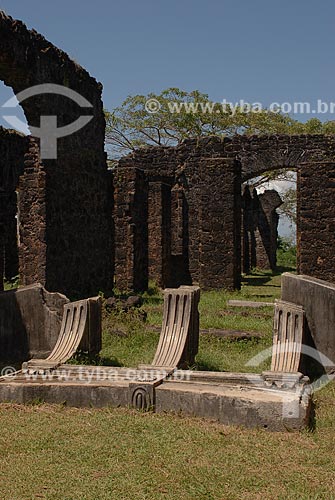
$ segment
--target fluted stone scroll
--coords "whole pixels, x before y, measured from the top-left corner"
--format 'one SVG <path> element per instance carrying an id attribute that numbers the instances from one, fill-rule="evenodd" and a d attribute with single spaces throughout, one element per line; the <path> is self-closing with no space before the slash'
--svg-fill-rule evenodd
<path id="1" fill-rule="evenodd" d="M 158 347 L 152 365 L 156 367 L 181 368 L 188 366 L 194 363 L 195 357 L 198 351 L 199 339 L 199 320 L 198 305 L 200 298 L 200 288 L 196 286 L 182 286 L 177 289 L 168 289 L 164 290 L 164 303 L 163 322 Z"/>
<path id="2" fill-rule="evenodd" d="M 96 297 L 66 304 L 64 306 L 63 316 L 60 333 L 57 341 L 50 355 L 45 359 L 33 359 L 23 364 L 22 369 L 26 371 L 42 372 L 48 370 L 52 370 L 65 363 L 72 357 L 79 348 L 94 353 L 99 351 L 101 347 L 101 301 L 99 297 Z"/>
<path id="3" fill-rule="evenodd" d="M 301 355 L 303 339 L 304 321 L 304 310 L 302 306 L 280 300 L 276 300 L 275 305 L 272 358 L 271 371 L 280 372 L 298 372 L 301 360 Z"/>
<path id="4" fill-rule="evenodd" d="M 182 286 L 177 289 L 164 289 L 164 298 L 163 322 L 159 341 L 155 356 L 151 365 L 140 365 L 138 368 L 143 371 L 145 383 L 140 379 L 129 384 L 129 405 L 138 409 L 147 410 L 155 408 L 156 392 L 156 387 L 160 386 L 169 375 L 178 368 L 186 368 L 193 364 L 198 351 L 199 339 L 199 317 L 198 306 L 200 298 L 200 288 L 196 286 Z"/>

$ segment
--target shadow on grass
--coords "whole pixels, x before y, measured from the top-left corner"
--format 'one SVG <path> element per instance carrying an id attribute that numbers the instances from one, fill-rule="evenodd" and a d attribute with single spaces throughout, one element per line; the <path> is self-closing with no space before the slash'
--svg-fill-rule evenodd
<path id="1" fill-rule="evenodd" d="M 99 362 L 98 364 L 102 366 L 122 367 L 125 365 L 116 358 L 104 357 L 99 357 Z"/>
<path id="2" fill-rule="evenodd" d="M 256 275 L 250 275 L 246 277 L 243 277 L 241 281 L 243 285 L 252 286 L 263 286 L 272 279 L 272 276 Z"/>
<path id="3" fill-rule="evenodd" d="M 276 270 L 274 271 L 273 275 L 276 276 L 280 275 L 286 272 L 296 273 L 296 268 L 292 266 L 277 266 Z"/>
<path id="4" fill-rule="evenodd" d="M 195 364 L 190 367 L 190 369 L 197 371 L 207 371 L 212 372 L 210 371 L 218 372 L 222 372 L 223 370 L 217 365 L 216 364 L 209 361 L 203 360 L 198 360 L 200 361 L 196 361 Z"/>
<path id="5" fill-rule="evenodd" d="M 79 351 L 67 362 L 70 364 L 80 365 L 97 366 L 102 366 L 121 367 L 125 366 L 116 358 L 112 357 L 106 357 L 98 355 L 94 356 L 90 355 L 86 352 Z"/>
<path id="6" fill-rule="evenodd" d="M 242 277 L 241 281 L 243 285 L 248 286 L 253 286 L 257 287 L 265 285 L 273 279 L 273 277 L 278 276 L 286 272 L 295 272 L 295 269 L 291 267 L 278 266 L 275 271 L 268 270 L 266 271 L 256 271 L 258 270 L 252 271 L 249 275 Z M 276 287 L 280 287 L 280 285 L 275 285 L 271 284 L 266 286 Z"/>
<path id="7" fill-rule="evenodd" d="M 151 297 L 142 296 L 143 304 L 144 305 L 159 305 L 163 304 L 163 299 L 162 297 L 150 296 Z"/>

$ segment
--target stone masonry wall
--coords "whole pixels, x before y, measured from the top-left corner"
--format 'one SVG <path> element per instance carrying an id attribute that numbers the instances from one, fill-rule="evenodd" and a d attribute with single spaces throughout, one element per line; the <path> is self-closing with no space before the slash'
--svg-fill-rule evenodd
<path id="1" fill-rule="evenodd" d="M 29 126 L 40 127 L 41 116 L 57 115 L 58 127 L 69 125 L 82 115 L 92 115 L 91 121 L 79 131 L 58 140 L 58 155 L 56 160 L 41 159 L 39 140 L 32 138 L 27 139 L 24 169 L 15 179 L 14 191 L 18 189 L 18 201 L 20 246 L 19 250 L 21 283 L 28 284 L 39 280 L 49 291 L 60 291 L 72 297 L 84 297 L 112 287 L 115 255 L 117 287 L 129 289 L 144 289 L 150 277 L 163 286 L 197 283 L 204 288 L 238 288 L 240 281 L 241 243 L 241 183 L 267 171 L 285 168 L 298 168 L 298 267 L 300 271 L 326 279 L 334 279 L 334 262 L 330 250 L 334 237 L 333 219 L 330 207 L 334 207 L 333 166 L 335 154 L 335 136 L 235 136 L 231 138 L 208 137 L 188 140 L 175 147 L 142 149 L 121 160 L 112 184 L 107 168 L 104 141 L 105 124 L 101 98 L 102 87 L 85 70 L 36 32 L 0 11 L 0 78 L 17 93 L 36 85 L 51 83 L 74 90 L 92 104 L 92 108 L 84 108 L 62 95 L 39 95 L 21 102 Z M 13 204 L 4 191 L 0 195 L 0 212 Z M 0 253 L 5 253 L 5 231 L 2 223 Z M 266 213 L 263 222 L 270 223 Z M 113 221 L 113 191 L 115 193 Z M 120 173 L 124 183 L 119 183 Z M 274 233 L 270 239 L 273 245 Z"/>
<path id="2" fill-rule="evenodd" d="M 267 171 L 295 168 L 302 173 L 298 180 L 298 193 L 303 179 L 305 186 L 299 198 L 301 218 L 298 222 L 298 268 L 316 277 L 333 276 L 334 266 L 332 259 L 324 259 L 323 264 L 309 266 L 309 262 L 317 262 L 319 254 L 327 254 L 327 239 L 332 242 L 331 223 L 325 223 L 324 232 L 314 232 L 313 238 L 304 237 L 310 229 L 309 216 L 317 227 L 318 215 L 309 212 L 310 200 L 317 195 L 320 213 L 328 212 L 328 203 L 335 205 L 334 192 L 328 187 L 329 200 L 324 203 L 321 195 L 314 192 L 312 177 L 307 182 L 309 169 L 313 173 L 316 164 L 322 178 L 327 178 L 329 187 L 333 181 L 328 178 L 326 162 L 335 159 L 335 136 L 312 135 L 284 136 L 238 136 L 223 139 L 215 137 L 187 140 L 176 147 L 153 147 L 139 150 L 119 161 L 119 170 L 126 168 L 137 168 L 144 172 L 149 194 L 149 232 L 148 255 L 150 278 L 154 279 L 162 286 L 176 286 L 180 284 L 198 283 L 205 288 L 238 288 L 240 283 L 241 241 L 240 235 L 241 215 L 241 182 L 260 175 Z M 257 266 L 274 268 L 278 218 L 275 209 L 281 201 L 272 195 L 263 195 L 258 198 L 259 203 L 257 228 L 253 235 L 252 250 L 243 243 L 243 256 L 249 255 L 249 266 L 255 262 Z M 160 185 L 165 185 L 170 193 L 163 202 Z"/>
<path id="3" fill-rule="evenodd" d="M 148 253 L 148 268 L 150 279 L 154 281 L 160 286 L 164 287 L 170 280 L 171 270 L 169 266 L 169 259 L 171 252 L 171 246 L 172 244 L 170 236 L 174 233 L 171 229 L 171 186 L 159 181 L 149 182 L 147 183 L 148 189 L 148 247 L 150 250 Z M 176 212 L 180 209 L 176 207 Z"/>
<path id="4" fill-rule="evenodd" d="M 218 149 L 209 142 L 207 151 L 193 143 L 175 148 L 151 148 L 142 150 L 121 160 L 115 178 L 119 177 L 120 173 L 137 169 L 142 171 L 148 187 L 148 220 L 144 221 L 149 232 L 148 249 L 148 257 L 149 279 L 153 279 L 162 286 L 178 286 L 182 284 L 198 283 L 202 288 L 234 288 L 239 286 L 240 278 L 240 259 L 235 250 L 240 244 L 240 165 L 234 160 L 222 158 Z M 116 283 L 122 280 L 124 265 L 119 265 L 120 260 L 118 246 L 116 241 Z M 116 215 L 117 225 L 125 228 L 128 223 L 126 219 L 122 220 Z M 121 204 L 115 196 L 115 214 L 119 214 L 118 208 Z M 124 238 L 122 243 L 132 248 L 132 240 Z M 128 250 L 128 262 L 132 262 L 132 251 Z M 127 252 L 123 248 L 121 261 Z"/>
<path id="5" fill-rule="evenodd" d="M 283 202 L 276 190 L 267 190 L 263 193 L 258 195 L 256 190 L 250 191 L 249 186 L 245 186 L 243 191 L 242 202 L 243 211 L 242 216 L 243 220 L 242 241 L 242 267 L 244 273 L 248 273 L 252 268 L 267 269 L 275 270 L 276 266 L 276 258 L 279 216 L 276 210 Z"/>
<path id="6" fill-rule="evenodd" d="M 263 193 L 258 195 L 258 229 L 256 235 L 256 251 L 257 261 L 256 266 L 261 269 L 270 269 L 275 270 L 277 261 L 277 248 L 278 230 L 279 216 L 276 209 L 282 205 L 282 201 L 276 190 L 267 190 Z"/>
<path id="7" fill-rule="evenodd" d="M 115 209 L 114 213 L 115 233 L 115 284 L 118 289 L 125 291 L 139 291 L 146 290 L 148 286 L 148 251 L 147 230 L 148 208 L 147 209 L 148 198 L 147 185 L 143 171 L 138 169 L 126 168 L 116 172 L 114 176 L 114 197 Z"/>
<path id="8" fill-rule="evenodd" d="M 19 260 L 18 237 L 17 210 L 18 210 L 17 201 L 17 193 L 15 192 L 11 194 L 8 200 L 8 217 L 7 222 L 5 225 L 5 232 L 4 257 L 4 276 L 7 281 L 15 279 L 19 274 Z"/>
<path id="9" fill-rule="evenodd" d="M 5 129 L 0 126 L 0 229 L 1 233 L 0 254 L 0 289 L 3 289 L 3 278 L 10 279 L 14 278 L 18 273 L 18 252 L 17 229 L 17 199 L 16 192 L 18 188 L 19 180 L 24 170 L 24 155 L 27 148 L 27 139 L 14 131 Z"/>
<path id="10" fill-rule="evenodd" d="M 335 213 L 334 209 L 335 203 L 335 162 L 316 162 L 302 165 L 299 173 L 299 182 L 300 188 L 298 196 L 298 252 L 300 256 L 298 264 L 298 273 L 312 276 L 335 284 Z"/>
<path id="11" fill-rule="evenodd" d="M 38 143 L 34 138 L 28 137 L 28 150 L 25 156 L 25 161 L 24 172 L 20 179 L 18 190 L 18 203 L 19 211 L 18 215 L 19 223 L 19 242 L 20 281 L 24 286 L 38 282 L 42 284 L 47 281 L 46 274 L 48 262 L 47 258 L 46 227 L 47 222 L 46 213 L 47 194 L 46 193 L 46 174 L 45 169 L 40 160 Z"/>
<path id="12" fill-rule="evenodd" d="M 26 171 L 20 184 L 20 197 L 19 201 L 21 246 L 20 251 L 21 281 L 26 284 L 39 280 L 50 291 L 60 291 L 72 297 L 84 297 L 112 287 L 113 263 L 112 191 L 109 180 L 104 149 L 105 124 L 101 98 L 102 87 L 81 67 L 34 30 L 28 30 L 24 24 L 11 18 L 0 10 L 0 78 L 17 93 L 36 85 L 52 83 L 74 90 L 92 104 L 93 108 L 83 108 L 69 98 L 56 94 L 44 94 L 24 100 L 21 104 L 29 125 L 39 127 L 41 116 L 57 115 L 58 128 L 71 124 L 82 115 L 89 115 L 94 118 L 79 131 L 58 140 L 58 155 L 56 160 L 39 159 L 39 142 L 32 139 L 26 159 Z M 34 193 L 39 197 L 37 202 Z"/>

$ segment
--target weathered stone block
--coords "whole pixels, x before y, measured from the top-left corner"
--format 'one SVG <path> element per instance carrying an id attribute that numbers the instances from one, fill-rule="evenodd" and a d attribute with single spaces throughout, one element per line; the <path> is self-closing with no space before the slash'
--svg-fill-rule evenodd
<path id="1" fill-rule="evenodd" d="M 63 314 L 63 306 L 69 302 L 69 299 L 63 295 L 58 293 L 50 293 L 45 290 L 41 284 L 35 284 L 15 290 L 8 291 L 0 293 L 0 356 L 2 360 L 15 361 L 24 361 L 33 357 L 47 357 L 55 345 L 60 331 Z"/>
<path id="2" fill-rule="evenodd" d="M 303 307 L 306 315 L 306 333 L 305 342 L 319 352 L 314 352 L 316 360 L 321 362 L 327 372 L 335 368 L 335 284 L 304 275 L 296 275 L 285 272 L 282 276 L 282 299 L 299 305 Z M 311 364 L 311 359 L 307 359 L 304 363 Z"/>

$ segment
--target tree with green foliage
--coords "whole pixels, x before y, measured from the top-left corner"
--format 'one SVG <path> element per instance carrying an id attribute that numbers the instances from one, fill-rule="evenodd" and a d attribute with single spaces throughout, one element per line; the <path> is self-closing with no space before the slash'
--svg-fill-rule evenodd
<path id="1" fill-rule="evenodd" d="M 291 237 L 286 237 L 278 236 L 277 247 L 277 265 L 285 268 L 296 269 L 297 249 L 295 241 Z"/>
<path id="2" fill-rule="evenodd" d="M 313 118 L 305 123 L 300 122 L 285 114 L 264 109 L 250 110 L 250 106 L 233 106 L 209 100 L 208 95 L 197 91 L 186 92 L 177 88 L 169 88 L 158 94 L 154 94 L 129 96 L 122 104 L 111 112 L 106 111 L 106 141 L 110 148 L 111 157 L 116 158 L 138 148 L 152 145 L 171 146 L 187 138 L 193 138 L 205 136 L 231 136 L 235 134 L 290 134 L 313 133 L 335 133 L 335 122 L 322 123 L 318 118 Z"/>
<path id="3" fill-rule="evenodd" d="M 236 134 L 272 134 L 335 133 L 335 122 L 329 122 L 323 123 L 315 117 L 303 124 L 284 113 L 262 109 L 250 109 L 250 106 L 235 106 L 211 101 L 207 95 L 196 90 L 188 92 L 175 88 L 169 88 L 158 94 L 154 94 L 129 96 L 122 104 L 111 112 L 106 111 L 106 139 L 110 160 L 112 165 L 122 156 L 136 149 L 152 145 L 161 146 L 170 146 L 175 145 L 187 138 L 194 138 L 208 136 L 230 137 Z M 292 180 L 292 174 L 284 170 L 273 172 L 268 172 L 253 181 L 253 186 L 258 187 L 267 183 L 272 180 Z M 293 222 L 295 217 L 295 190 L 292 186 L 284 197 L 284 204 L 282 209 Z"/>

